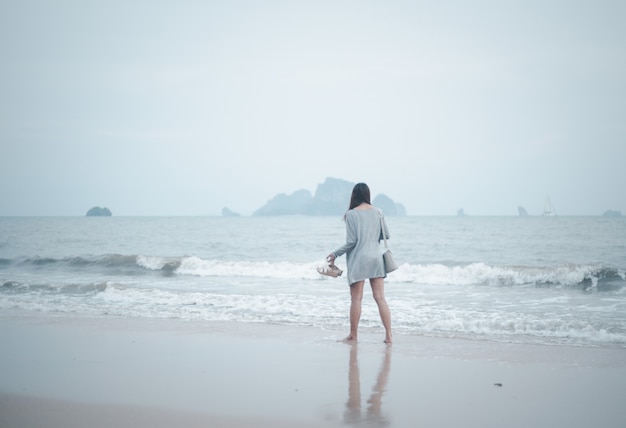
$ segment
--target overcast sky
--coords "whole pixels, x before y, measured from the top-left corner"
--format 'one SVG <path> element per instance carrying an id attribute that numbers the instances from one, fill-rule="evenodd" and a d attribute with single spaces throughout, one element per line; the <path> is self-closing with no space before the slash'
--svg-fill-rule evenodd
<path id="1" fill-rule="evenodd" d="M 520 204 L 531 214 L 540 214 L 548 195 L 559 215 L 599 215 L 609 208 L 626 212 L 626 2 L 622 1 L 213 1 L 76 1 L 1 1 L 0 6 L 0 215 L 84 215 L 93 205 L 108 206 L 115 215 L 219 215 L 223 206 L 247 216 L 277 194 L 316 188 L 327 176 L 369 183 L 373 194 L 384 193 L 405 205 L 409 215 L 454 215 L 460 207 L 471 215 L 515 215 Z"/>

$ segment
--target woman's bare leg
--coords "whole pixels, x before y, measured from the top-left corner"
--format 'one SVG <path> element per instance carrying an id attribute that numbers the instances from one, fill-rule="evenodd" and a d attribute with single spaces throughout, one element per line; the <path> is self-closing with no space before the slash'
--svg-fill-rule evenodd
<path id="1" fill-rule="evenodd" d="M 358 326 L 361 314 L 361 306 L 362 302 L 364 285 L 364 281 L 360 281 L 350 285 L 351 304 L 350 309 L 350 332 L 348 336 L 343 341 L 356 341 L 358 333 Z"/>
<path id="2" fill-rule="evenodd" d="M 384 289 L 384 278 L 371 278 L 370 283 L 372 290 L 374 299 L 377 303 L 381 320 L 386 331 L 385 339 L 385 343 L 392 343 L 391 321 L 391 317 L 390 310 L 385 298 Z"/>

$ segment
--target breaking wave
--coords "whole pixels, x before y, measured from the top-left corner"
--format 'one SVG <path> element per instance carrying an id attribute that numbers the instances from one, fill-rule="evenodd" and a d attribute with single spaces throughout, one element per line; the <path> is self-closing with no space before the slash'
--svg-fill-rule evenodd
<path id="1" fill-rule="evenodd" d="M 268 292 L 249 292 L 242 289 L 232 292 L 211 288 L 191 290 L 139 286 L 110 281 L 104 282 L 61 284 L 30 284 L 14 281 L 0 282 L 0 310 L 18 310 L 148 318 L 171 318 L 184 320 L 225 321 L 311 326 L 327 329 L 343 329 L 346 325 L 346 291 L 340 287 L 292 287 L 288 289 L 274 289 Z M 433 305 L 416 297 L 393 301 L 394 328 L 398 333 L 472 338 L 479 337 L 496 340 L 538 343 L 626 347 L 626 330 L 621 319 L 609 321 L 598 318 L 593 311 L 584 317 L 571 312 L 534 311 L 527 308 L 512 311 L 506 307 L 480 305 L 480 310 L 471 305 Z M 373 304 L 366 302 L 361 321 L 362 329 L 379 329 L 380 320 Z M 608 306 L 604 311 L 614 310 Z"/>
<path id="2" fill-rule="evenodd" d="M 81 256 L 57 259 L 49 258 L 0 259 L 0 271 L 13 267 L 39 270 L 52 269 L 56 270 L 87 271 L 116 275 L 144 275 L 151 274 L 205 277 L 236 277 L 282 279 L 317 279 L 322 277 L 314 269 L 324 261 L 301 262 L 273 261 L 252 261 L 205 259 L 196 256 L 170 257 L 135 255 L 108 254 L 96 256 Z M 586 290 L 595 290 L 602 291 L 623 289 L 626 285 L 626 273 L 618 269 L 594 264 L 583 265 L 571 264 L 556 266 L 494 266 L 481 262 L 462 265 L 436 264 L 404 264 L 386 280 L 391 283 L 402 282 L 419 284 L 442 285 L 528 286 L 543 287 L 574 287 Z"/>
<path id="3" fill-rule="evenodd" d="M 553 267 L 503 266 L 491 266 L 484 263 L 473 263 L 466 265 L 451 266 L 440 264 L 413 265 L 405 264 L 393 275 L 393 280 L 425 284 L 444 285 L 450 284 L 459 285 L 523 286 L 532 286 L 547 287 L 551 286 L 572 287 L 579 287 L 586 290 L 594 288 L 600 290 L 622 288 L 626 283 L 626 274 L 622 271 L 597 265 L 565 265 Z"/>

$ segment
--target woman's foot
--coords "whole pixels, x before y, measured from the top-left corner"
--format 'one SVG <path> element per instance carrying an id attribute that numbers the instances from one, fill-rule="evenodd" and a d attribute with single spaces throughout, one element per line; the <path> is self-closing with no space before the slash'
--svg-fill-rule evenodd
<path id="1" fill-rule="evenodd" d="M 357 341 L 357 337 L 354 335 L 349 335 L 345 338 L 337 341 L 347 343 L 354 343 Z"/>

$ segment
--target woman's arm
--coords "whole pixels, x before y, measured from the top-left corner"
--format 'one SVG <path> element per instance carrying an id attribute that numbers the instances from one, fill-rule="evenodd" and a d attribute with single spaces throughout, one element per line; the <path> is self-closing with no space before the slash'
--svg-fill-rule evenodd
<path id="1" fill-rule="evenodd" d="M 335 259 L 348 252 L 354 248 L 357 242 L 356 221 L 355 217 L 350 210 L 346 216 L 346 243 L 342 246 L 329 255 L 327 258 L 330 262 L 334 262 Z"/>

